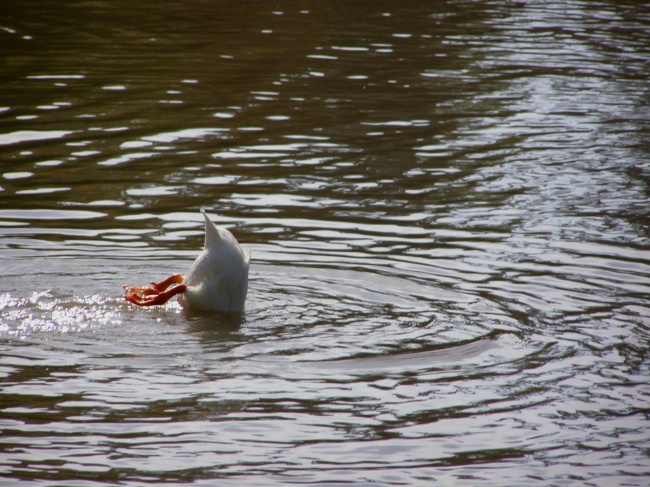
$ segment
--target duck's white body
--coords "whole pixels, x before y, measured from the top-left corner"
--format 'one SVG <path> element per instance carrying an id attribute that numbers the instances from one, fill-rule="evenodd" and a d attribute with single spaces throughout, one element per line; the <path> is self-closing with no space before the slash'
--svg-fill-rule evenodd
<path id="1" fill-rule="evenodd" d="M 202 209 L 205 220 L 205 247 L 185 276 L 178 274 L 173 275 L 161 282 L 152 282 L 150 286 L 144 287 L 124 286 L 126 300 L 139 306 L 150 306 L 164 304 L 173 296 L 178 295 L 179 302 L 184 308 L 198 311 L 243 312 L 248 286 L 248 275 L 250 264 L 250 252 L 244 252 L 235 238 L 227 229 L 215 226 Z"/>
<path id="2" fill-rule="evenodd" d="M 232 233 L 225 228 L 214 225 L 203 210 L 205 221 L 205 243 L 204 248 L 187 273 L 182 282 L 186 287 L 185 291 L 179 295 L 178 300 L 184 308 L 203 311 L 239 312 L 244 311 L 244 306 L 247 293 L 251 252 L 244 252 Z"/>

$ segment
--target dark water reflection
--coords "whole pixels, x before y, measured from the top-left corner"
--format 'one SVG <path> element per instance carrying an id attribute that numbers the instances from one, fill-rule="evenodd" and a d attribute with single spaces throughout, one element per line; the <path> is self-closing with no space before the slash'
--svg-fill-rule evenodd
<path id="1" fill-rule="evenodd" d="M 610 1 L 530 2 L 371 2 L 337 5 L 291 2 L 4 2 L 0 19 L 1 70 L 0 87 L 0 359 L 0 477 L 5 485 L 297 484 L 470 485 L 645 485 L 650 471 L 648 430 L 650 309 L 649 164 L 650 9 L 637 2 Z M 201 206 L 254 251 L 246 313 L 234 317 L 186 314 L 174 302 L 161 309 L 134 309 L 120 298 L 121 285 L 186 271 L 203 242 Z"/>

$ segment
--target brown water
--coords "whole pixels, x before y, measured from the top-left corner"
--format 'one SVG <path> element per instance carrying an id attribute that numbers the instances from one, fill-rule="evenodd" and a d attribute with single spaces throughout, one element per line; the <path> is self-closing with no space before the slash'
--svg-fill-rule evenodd
<path id="1" fill-rule="evenodd" d="M 648 485 L 650 466 L 650 7 L 630 1 L 408 2 L 94 2 L 5 0 L 0 8 L 0 372 L 0 484 L 25 486 L 256 485 Z M 121 287 L 186 271 L 203 244 L 202 206 L 253 252 L 248 302 L 243 317 L 185 314 L 175 302 L 156 309 L 136 309 L 121 298 Z"/>

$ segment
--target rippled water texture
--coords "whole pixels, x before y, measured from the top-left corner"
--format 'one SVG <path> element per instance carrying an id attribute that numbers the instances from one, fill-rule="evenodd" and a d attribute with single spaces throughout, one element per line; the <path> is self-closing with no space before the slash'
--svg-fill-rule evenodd
<path id="1" fill-rule="evenodd" d="M 259 2 L 186 1 L 106 2 L 3 0 L 0 18 L 0 407 L 0 482 L 3 486 L 280 485 L 537 485 L 646 486 L 650 477 L 650 8 L 639 1 Z M 122 300 L 122 287 L 185 272 L 203 245 L 202 207 L 253 253 L 246 313 L 238 316 L 187 314 L 175 301 L 158 308 L 139 309 Z"/>

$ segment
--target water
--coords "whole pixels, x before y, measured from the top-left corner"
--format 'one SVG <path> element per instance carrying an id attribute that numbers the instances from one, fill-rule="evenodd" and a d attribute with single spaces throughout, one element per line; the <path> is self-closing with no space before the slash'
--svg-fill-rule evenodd
<path id="1" fill-rule="evenodd" d="M 647 485 L 650 468 L 650 226 L 650 98 L 650 8 L 637 2 L 374 2 L 343 5 L 290 1 L 279 4 L 223 2 L 32 2 L 4 1 L 0 30 L 2 59 L 0 101 L 0 385 L 0 477 L 2 485 L 343 485 Z M 185 272 L 203 244 L 201 207 L 254 252 L 246 312 L 239 317 L 185 313 L 175 301 L 161 308 L 138 309 L 123 300 L 120 287 Z"/>

